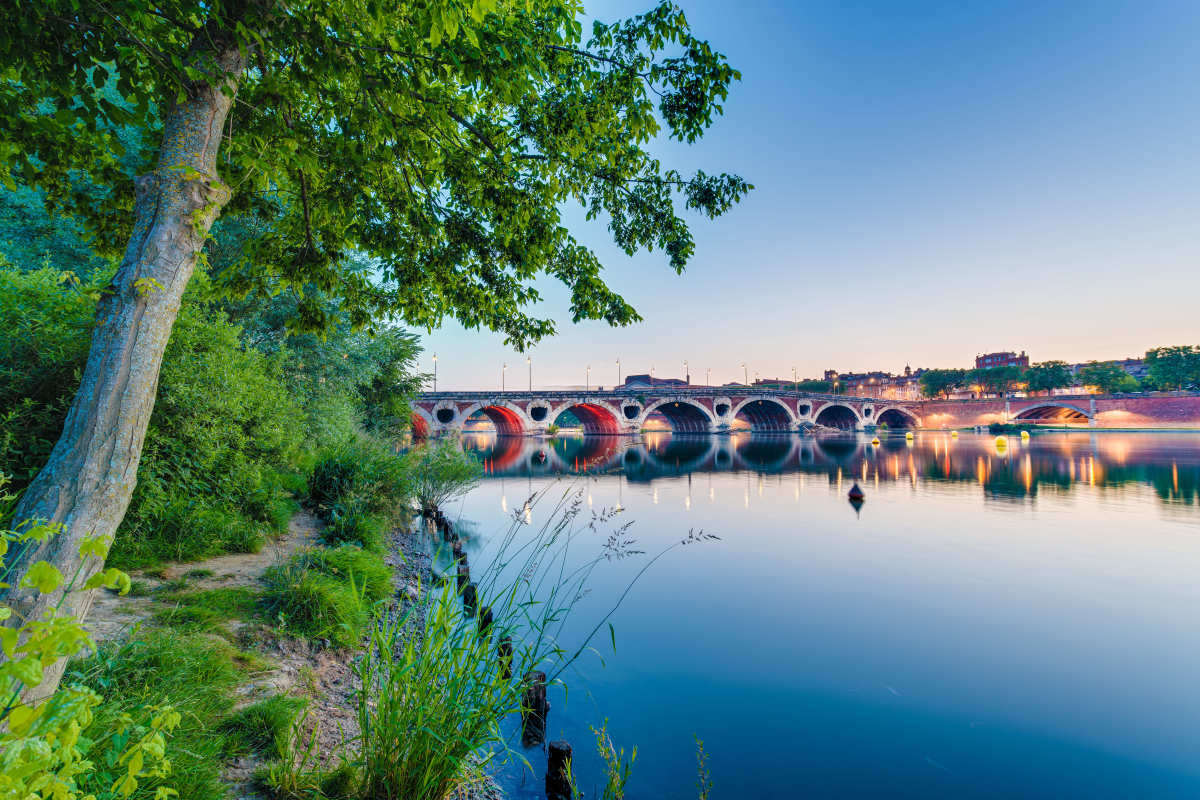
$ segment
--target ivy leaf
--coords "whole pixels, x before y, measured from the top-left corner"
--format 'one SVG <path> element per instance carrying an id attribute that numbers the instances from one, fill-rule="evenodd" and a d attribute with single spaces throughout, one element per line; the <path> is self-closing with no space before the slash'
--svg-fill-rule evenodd
<path id="1" fill-rule="evenodd" d="M 41 594 L 49 594 L 62 586 L 65 578 L 58 569 L 44 560 L 40 560 L 34 563 L 20 581 L 20 586 L 36 588 Z"/>

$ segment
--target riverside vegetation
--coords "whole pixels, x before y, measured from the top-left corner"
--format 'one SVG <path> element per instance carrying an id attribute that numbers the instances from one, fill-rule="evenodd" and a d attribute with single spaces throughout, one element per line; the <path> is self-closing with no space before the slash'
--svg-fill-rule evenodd
<path id="1" fill-rule="evenodd" d="M 436 688 L 485 644 L 445 632 L 448 609 L 437 595 L 406 619 L 424 645 L 399 644 L 389 538 L 411 505 L 431 506 L 470 483 L 472 467 L 438 446 L 397 454 L 398 435 L 410 425 L 405 399 L 419 384 L 416 340 L 397 323 L 433 328 L 448 317 L 499 331 L 521 349 L 554 332 L 554 321 L 532 315 L 539 278 L 560 281 L 570 290 L 570 316 L 624 326 L 639 316 L 603 279 L 600 259 L 576 239 L 561 210 L 569 198 L 607 219 L 614 242 L 626 253 L 657 248 L 681 272 L 696 249 L 684 212 L 719 217 L 753 188 L 741 176 L 666 169 L 648 148 L 659 134 L 694 143 L 714 123 L 738 74 L 670 2 L 584 34 L 584 10 L 575 2 L 310 3 L 306 0 L 113 0 L 98 15 L 70 0 L 17 1 L 0 20 L 0 376 L 0 474 L 5 475 L 0 598 L 0 798 L 212 798 L 226 794 L 225 766 L 251 753 L 262 765 L 262 785 L 279 796 L 385 797 L 403 772 L 413 800 L 460 790 L 481 773 L 488 754 L 475 751 L 503 703 L 446 710 Z M 463 747 L 435 748 L 398 715 L 393 729 L 409 750 L 391 753 L 364 731 L 344 764 L 309 763 L 316 738 L 301 696 L 245 698 L 241 690 L 275 668 L 265 644 L 278 639 L 361 656 L 360 723 L 379 724 L 364 685 L 433 703 L 431 719 L 478 721 Z M 319 522 L 317 539 L 245 586 L 212 586 L 201 564 L 186 573 L 174 565 L 252 552 L 289 537 L 288 523 L 311 513 Z M 149 614 L 123 637 L 93 643 L 85 619 L 98 590 L 136 595 Z M 433 685 L 405 685 L 419 661 Z"/>
<path id="2" fill-rule="evenodd" d="M 454 591 L 442 587 L 400 613 L 393 604 L 393 570 L 384 561 L 391 529 L 406 522 L 409 509 L 432 511 L 472 486 L 480 471 L 450 440 L 398 452 L 392 443 L 407 417 L 402 401 L 415 384 L 416 339 L 396 329 L 371 338 L 338 325 L 321 340 L 276 326 L 279 298 L 229 305 L 204 294 L 208 283 L 199 279 L 188 293 L 164 365 L 133 502 L 114 540 L 85 541 L 86 557 L 108 560 L 88 584 L 153 599 L 155 612 L 128 634 L 97 645 L 69 613 L 2 630 L 5 734 L 0 739 L 0 798 L 212 798 L 228 792 L 227 765 L 251 754 L 259 764 L 257 791 L 283 798 L 445 798 L 467 786 L 484 784 L 491 760 L 513 756 L 501 725 L 521 710 L 522 676 L 535 666 L 567 665 L 583 648 L 564 652 L 554 635 L 592 570 L 604 561 L 636 554 L 626 526 L 610 514 L 582 518 L 578 496 L 566 492 L 533 542 L 517 542 L 518 522 L 504 536 L 496 569 L 481 574 L 479 592 L 494 614 L 492 634 L 483 634 Z M 0 367 L 5 415 L 0 421 L 0 468 L 6 477 L 3 547 L 15 549 L 60 533 L 53 524 L 21 528 L 12 518 L 13 500 L 47 454 L 84 354 L 95 284 L 49 267 L 0 264 L 0 305 L 14 324 L 0 332 Z M 355 662 L 355 729 L 336 754 L 316 752 L 315 726 L 305 694 L 280 693 L 245 703 L 241 688 L 272 669 L 272 657 L 260 645 L 274 636 L 327 643 Z M 266 571 L 258 585 L 193 589 L 204 569 L 150 587 L 150 578 L 169 564 L 256 550 L 283 534 L 302 503 L 321 521 L 319 540 Z M 556 579 L 572 540 L 610 524 L 617 526 L 596 557 L 561 581 Z M 18 580 L 40 592 L 64 596 L 80 580 L 45 563 Z M 632 760 L 608 743 L 600 752 L 611 760 L 606 797 L 622 797 Z M 29 697 L 44 667 L 70 659 L 63 685 L 47 699 Z M 498 668 L 497 643 L 503 635 L 519 643 L 506 675 Z M 533 580 L 505 581 L 515 571 Z"/>

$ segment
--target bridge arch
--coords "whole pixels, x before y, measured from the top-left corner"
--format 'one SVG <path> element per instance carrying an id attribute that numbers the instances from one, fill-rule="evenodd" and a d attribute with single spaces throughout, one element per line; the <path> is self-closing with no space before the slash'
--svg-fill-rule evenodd
<path id="1" fill-rule="evenodd" d="M 498 402 L 476 402 L 458 414 L 457 426 L 460 430 L 463 423 L 475 413 L 481 412 L 495 425 L 497 436 L 522 436 L 526 434 L 530 426 L 528 419 L 521 408 L 507 401 Z"/>
<path id="2" fill-rule="evenodd" d="M 891 429 L 920 427 L 920 419 L 908 409 L 900 406 L 887 406 L 877 409 L 875 423 L 879 425 L 886 424 Z"/>
<path id="3" fill-rule="evenodd" d="M 1065 403 L 1048 403 L 1034 405 L 1021 411 L 1015 416 L 1013 420 L 1032 421 L 1048 421 L 1070 423 L 1081 423 L 1088 422 L 1091 418 L 1088 412 L 1076 406 Z"/>
<path id="4" fill-rule="evenodd" d="M 735 406 L 729 417 L 733 418 L 740 417 L 749 423 L 753 432 L 769 432 L 778 433 L 791 431 L 795 428 L 796 419 L 792 412 L 783 401 L 778 398 L 769 396 L 747 398 Z"/>
<path id="5" fill-rule="evenodd" d="M 856 409 L 849 404 L 833 401 L 823 405 L 817 410 L 814 421 L 817 425 L 844 430 L 855 430 L 861 425 L 862 419 Z"/>
<path id="6" fill-rule="evenodd" d="M 667 398 L 648 404 L 643 410 L 639 418 L 639 428 L 644 425 L 647 417 L 656 410 L 667 418 L 673 432 L 680 433 L 706 433 L 712 431 L 716 421 L 711 412 L 705 407 L 686 398 Z"/>
<path id="7" fill-rule="evenodd" d="M 586 401 L 568 400 L 551 409 L 545 421 L 553 424 L 564 411 L 570 411 L 581 421 L 585 435 L 618 435 L 623 432 L 620 417 L 621 412 L 605 401 L 597 399 L 590 399 Z"/>

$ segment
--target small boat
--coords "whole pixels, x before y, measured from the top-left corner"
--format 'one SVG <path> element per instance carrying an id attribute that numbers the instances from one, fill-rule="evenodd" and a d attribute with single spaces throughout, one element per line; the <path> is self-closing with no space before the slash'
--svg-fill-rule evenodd
<path id="1" fill-rule="evenodd" d="M 865 493 L 855 481 L 848 493 L 848 498 L 852 501 L 861 501 L 865 500 Z"/>

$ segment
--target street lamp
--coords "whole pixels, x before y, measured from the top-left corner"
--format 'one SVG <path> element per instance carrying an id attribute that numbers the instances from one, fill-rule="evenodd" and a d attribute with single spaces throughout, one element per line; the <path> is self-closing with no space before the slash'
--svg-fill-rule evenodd
<path id="1" fill-rule="evenodd" d="M 711 387 L 711 368 L 706 368 L 706 386 Z"/>
<path id="2" fill-rule="evenodd" d="M 742 362 L 740 366 L 742 366 L 744 373 L 744 384 L 749 388 L 749 382 L 748 377 L 747 366 L 745 362 Z"/>
<path id="3" fill-rule="evenodd" d="M 529 391 L 532 392 L 532 375 L 531 356 L 527 356 L 527 361 L 529 381 Z"/>
<path id="4" fill-rule="evenodd" d="M 433 367 L 433 390 L 435 394 L 437 390 L 437 357 L 435 352 L 432 357 Z"/>
<path id="5" fill-rule="evenodd" d="M 502 363 L 502 394 L 506 392 L 505 380 L 507 367 L 507 363 Z"/>
<path id="6" fill-rule="evenodd" d="M 590 365 L 587 365 L 586 370 L 585 391 L 590 391 Z"/>
<path id="7" fill-rule="evenodd" d="M 621 379 L 621 362 L 620 358 L 616 358 L 617 373 L 618 372 L 616 387 L 620 387 L 622 382 Z"/>
<path id="8" fill-rule="evenodd" d="M 796 367 L 792 367 L 792 372 L 794 384 L 794 388 L 797 393 L 798 391 L 798 386 L 797 371 Z"/>
<path id="9" fill-rule="evenodd" d="M 689 362 L 685 359 L 683 363 L 685 374 L 685 384 L 690 386 L 690 377 Z"/>

